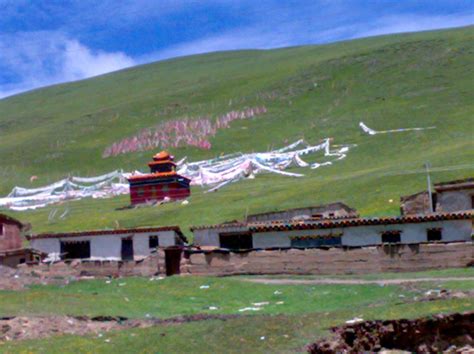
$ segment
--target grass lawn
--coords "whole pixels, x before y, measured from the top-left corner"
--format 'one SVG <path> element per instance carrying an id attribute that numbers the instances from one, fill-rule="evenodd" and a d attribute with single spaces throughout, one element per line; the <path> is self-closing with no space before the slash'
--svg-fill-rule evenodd
<path id="1" fill-rule="evenodd" d="M 31 340 L 13 343 L 0 344 L 0 351 L 4 353 L 178 353 L 237 353 L 300 352 L 304 351 L 304 346 L 321 337 L 328 336 L 330 327 L 342 324 L 347 320 L 357 316 L 368 319 L 411 318 L 443 312 L 447 313 L 459 311 L 472 310 L 474 306 L 474 299 L 461 299 L 399 305 L 357 306 L 344 310 L 331 311 L 320 313 L 309 313 L 298 315 L 254 315 L 223 321 L 215 320 L 124 331 L 111 332 L 98 336 L 87 336 L 83 337 L 68 335 L 39 340 Z"/>
<path id="2" fill-rule="evenodd" d="M 12 342 L 0 344 L 0 353 L 62 353 L 66 352 L 83 353 L 135 353 L 202 352 L 206 353 L 227 352 L 289 352 L 302 351 L 305 345 L 320 337 L 328 335 L 328 329 L 357 316 L 366 319 L 412 318 L 437 313 L 449 313 L 474 309 L 474 297 L 422 302 L 414 301 L 424 290 L 441 288 L 456 290 L 473 290 L 474 281 L 460 281 L 455 278 L 460 276 L 469 277 L 473 275 L 472 269 L 453 269 L 448 270 L 398 274 L 379 274 L 356 278 L 379 279 L 434 277 L 453 278 L 449 281 L 411 284 L 410 289 L 402 285 L 269 285 L 244 282 L 240 277 L 173 277 L 157 280 L 146 278 L 125 278 L 108 281 L 104 279 L 87 280 L 71 283 L 65 286 L 35 286 L 23 291 L 0 291 L 0 316 L 23 315 L 27 316 L 48 315 L 107 315 L 140 318 L 156 317 L 165 318 L 179 315 L 203 313 L 242 314 L 241 317 L 224 320 L 210 320 L 173 325 L 160 325 L 152 328 L 127 330 L 84 336 L 65 335 L 43 339 Z M 239 312 L 240 308 L 253 307 L 255 302 L 270 302 L 259 311 Z M 209 306 L 216 306 L 217 310 L 210 310 Z M 204 284 L 210 288 L 201 289 Z"/>
<path id="3" fill-rule="evenodd" d="M 326 285 L 320 286 L 252 284 L 231 278 L 199 277 L 175 277 L 151 282 L 148 278 L 127 278 L 112 280 L 108 285 L 105 280 L 92 280 L 76 282 L 63 287 L 53 286 L 34 286 L 26 291 L 0 291 L 0 316 L 61 314 L 66 315 L 118 315 L 126 317 L 143 318 L 147 316 L 164 318 L 178 315 L 202 313 L 222 313 L 226 314 L 241 313 L 237 310 L 247 307 L 254 307 L 253 303 L 266 302 L 271 304 L 262 307 L 258 314 L 299 314 L 309 312 L 321 312 L 362 307 L 372 304 L 389 304 L 399 301 L 398 295 L 408 293 L 397 286 L 361 285 Z M 209 289 L 199 289 L 203 285 L 208 285 Z M 208 310 L 212 306 L 219 310 Z"/>

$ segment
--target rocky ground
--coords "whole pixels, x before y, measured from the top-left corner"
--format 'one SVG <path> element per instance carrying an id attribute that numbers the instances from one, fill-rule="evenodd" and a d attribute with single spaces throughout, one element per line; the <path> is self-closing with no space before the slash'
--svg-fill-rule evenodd
<path id="1" fill-rule="evenodd" d="M 76 277 L 43 277 L 34 273 L 35 272 L 29 273 L 23 272 L 22 270 L 4 266 L 0 265 L 0 290 L 20 290 L 25 289 L 28 285 L 49 284 L 68 284 L 69 282 L 77 280 Z"/>
<path id="2" fill-rule="evenodd" d="M 360 319 L 355 319 L 350 324 L 332 329 L 334 336 L 309 345 L 307 349 L 309 353 L 353 353 L 392 350 L 412 352 L 425 352 L 474 353 L 474 311 L 460 314 L 440 315 L 411 320 L 406 319 L 381 321 L 364 321 Z"/>

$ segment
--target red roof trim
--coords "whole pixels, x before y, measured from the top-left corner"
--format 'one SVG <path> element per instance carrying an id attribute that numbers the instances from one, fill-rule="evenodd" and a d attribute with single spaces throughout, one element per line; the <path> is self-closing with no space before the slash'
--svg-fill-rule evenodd
<path id="1" fill-rule="evenodd" d="M 123 229 L 105 230 L 96 230 L 82 231 L 62 233 L 47 233 L 27 236 L 27 239 L 30 240 L 50 238 L 62 238 L 70 237 L 93 236 L 114 235 L 118 234 L 141 233 L 157 232 L 164 231 L 175 231 L 184 242 L 188 242 L 186 238 L 178 226 L 165 226 L 163 227 L 151 227 Z"/>
<path id="2" fill-rule="evenodd" d="M 257 223 L 249 224 L 249 230 L 253 232 L 282 231 L 316 229 L 334 228 L 355 226 L 372 225 L 402 224 L 409 223 L 415 223 L 446 220 L 474 219 L 474 215 L 472 211 L 465 211 L 467 212 L 441 213 L 421 215 L 410 215 L 398 217 L 363 218 L 316 221 L 306 221 L 285 223 L 280 222 L 268 223 Z"/>
<path id="3" fill-rule="evenodd" d="M 174 166 L 176 166 L 176 163 L 170 160 L 159 160 L 157 161 L 152 161 L 148 163 L 148 167 L 149 166 L 164 164 L 170 164 Z"/>

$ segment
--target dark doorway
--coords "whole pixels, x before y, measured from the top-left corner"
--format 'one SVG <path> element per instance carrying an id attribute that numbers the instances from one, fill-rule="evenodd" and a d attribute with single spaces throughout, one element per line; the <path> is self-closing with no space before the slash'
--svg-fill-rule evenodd
<path id="1" fill-rule="evenodd" d="M 74 241 L 72 242 L 60 242 L 60 250 L 63 259 L 85 259 L 90 258 L 91 251 L 90 250 L 90 241 Z"/>
<path id="2" fill-rule="evenodd" d="M 182 250 L 180 247 L 170 247 L 165 249 L 165 260 L 166 274 L 167 276 L 171 276 L 176 274 L 180 274 L 180 266 Z"/>
<path id="3" fill-rule="evenodd" d="M 134 259 L 133 240 L 134 239 L 122 239 L 121 252 L 121 254 L 122 260 L 127 261 L 132 260 Z"/>
<path id="4" fill-rule="evenodd" d="M 248 232 L 230 232 L 226 233 L 220 233 L 219 235 L 220 247 L 232 250 L 241 250 L 252 249 L 253 247 L 252 233 Z"/>

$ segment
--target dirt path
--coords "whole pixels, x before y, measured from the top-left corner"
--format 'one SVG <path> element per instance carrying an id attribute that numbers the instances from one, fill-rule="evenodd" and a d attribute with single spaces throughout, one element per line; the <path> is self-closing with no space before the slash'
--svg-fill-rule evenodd
<path id="1" fill-rule="evenodd" d="M 394 285 L 407 283 L 428 282 L 462 281 L 474 281 L 474 277 L 429 277 L 425 278 L 411 278 L 367 280 L 361 279 L 341 279 L 333 278 L 311 279 L 297 279 L 275 278 L 241 278 L 242 281 L 265 284 L 286 285 L 301 285 L 324 284 L 356 285 L 370 284 L 389 285 Z"/>

